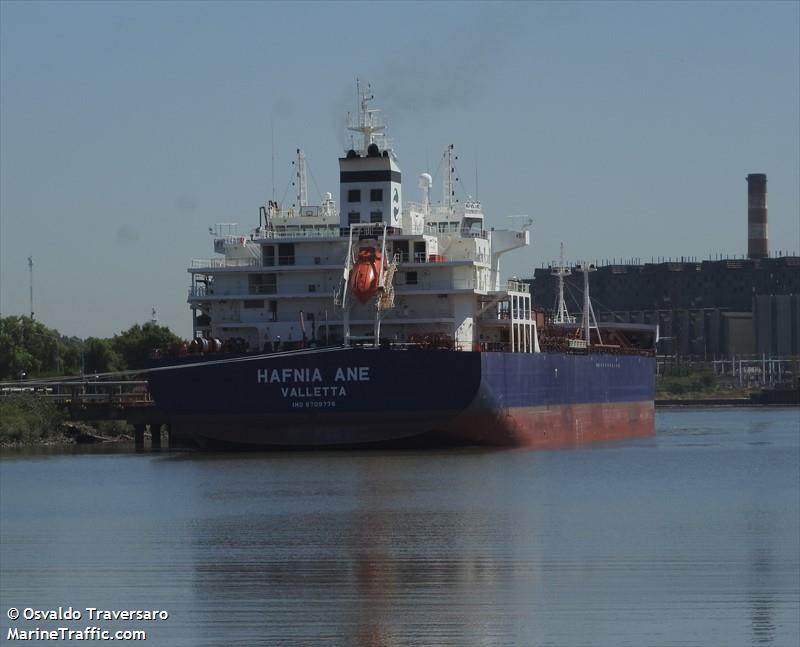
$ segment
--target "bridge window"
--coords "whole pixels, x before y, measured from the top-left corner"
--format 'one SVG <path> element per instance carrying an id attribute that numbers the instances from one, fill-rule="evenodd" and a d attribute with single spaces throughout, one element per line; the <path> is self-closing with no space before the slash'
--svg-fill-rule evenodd
<path id="1" fill-rule="evenodd" d="M 398 240 L 394 242 L 393 249 L 394 253 L 400 255 L 400 262 L 408 262 L 409 258 L 409 240 Z"/>
<path id="2" fill-rule="evenodd" d="M 370 189 L 370 200 L 373 202 L 383 202 L 383 189 Z"/>
<path id="3" fill-rule="evenodd" d="M 413 244 L 413 262 L 424 263 L 426 259 L 426 243 L 423 241 L 414 241 Z"/>
<path id="4" fill-rule="evenodd" d="M 381 211 L 373 211 L 371 212 L 370 213 L 370 222 L 373 223 L 381 223 L 383 220 Z"/>
<path id="5" fill-rule="evenodd" d="M 360 189 L 352 189 L 348 191 L 348 202 L 352 203 L 356 203 L 361 201 L 361 193 Z"/>
<path id="6" fill-rule="evenodd" d="M 360 221 L 360 213 L 358 212 L 352 211 L 348 213 L 348 224 L 358 224 Z"/>
<path id="7" fill-rule="evenodd" d="M 278 265 L 295 265 L 295 247 L 294 243 L 282 243 L 278 245 Z"/>
<path id="8" fill-rule="evenodd" d="M 248 277 L 248 290 L 250 294 L 272 294 L 276 293 L 276 274 L 250 274 Z"/>

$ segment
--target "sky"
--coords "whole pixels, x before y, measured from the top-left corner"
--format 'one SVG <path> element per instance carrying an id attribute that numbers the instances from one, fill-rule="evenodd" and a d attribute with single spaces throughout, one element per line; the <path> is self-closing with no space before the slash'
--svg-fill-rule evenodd
<path id="1" fill-rule="evenodd" d="M 35 318 L 67 335 L 108 337 L 152 317 L 186 338 L 192 333 L 187 298 L 190 259 L 214 257 L 209 227 L 219 222 L 239 222 L 242 233 L 258 225 L 258 208 L 272 197 L 292 203 L 291 166 L 297 147 L 304 149 L 310 170 L 309 199 L 317 204 L 326 190 L 338 198 L 338 158 L 350 141 L 344 128 L 346 112 L 355 110 L 356 78 L 370 82 L 404 173 L 405 200 L 419 200 L 418 174 L 434 174 L 434 201 L 440 198 L 442 152 L 453 143 L 457 154 L 458 198 L 478 195 L 490 226 L 508 228 L 519 214 L 533 218 L 531 247 L 503 257 L 504 274 L 525 277 L 557 257 L 563 241 L 568 260 L 740 256 L 747 253 L 746 174 L 764 172 L 768 177 L 770 251 L 800 252 L 800 2 L 274 2 L 0 2 L 0 313 L 5 316 L 29 313 L 28 256 L 32 256 Z"/>

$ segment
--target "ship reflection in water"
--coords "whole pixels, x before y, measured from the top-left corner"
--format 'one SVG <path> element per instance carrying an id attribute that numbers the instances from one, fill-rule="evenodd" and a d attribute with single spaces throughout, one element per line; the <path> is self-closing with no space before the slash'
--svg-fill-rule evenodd
<path id="1" fill-rule="evenodd" d="M 753 556 L 751 564 L 751 572 L 753 592 L 748 599 L 750 610 L 753 640 L 753 644 L 770 644 L 774 642 L 776 629 L 774 615 L 774 596 L 768 593 L 759 592 L 761 582 L 769 580 L 775 567 L 772 557 L 768 551 L 756 551 Z"/>
<path id="2" fill-rule="evenodd" d="M 170 621 L 147 627 L 149 641 L 159 645 L 329 645 L 383 647 L 391 645 L 695 645 L 797 645 L 800 632 L 797 610 L 800 603 L 800 484 L 797 410 L 660 411 L 656 437 L 582 448 L 540 452 L 479 450 L 244 454 L 128 454 L 31 456 L 7 454 L 2 463 L 1 607 L 74 605 L 169 609 Z"/>
<path id="3" fill-rule="evenodd" d="M 241 514 L 195 526 L 193 553 L 197 557 L 195 595 L 200 606 L 228 593 L 249 609 L 238 617 L 237 630 L 250 639 L 267 637 L 276 644 L 409 645 L 584 644 L 708 645 L 711 638 L 724 644 L 791 644 L 798 631 L 798 537 L 791 531 L 798 518 L 797 488 L 780 491 L 798 477 L 796 437 L 791 437 L 792 412 L 783 412 L 784 427 L 758 413 L 757 431 L 737 434 L 731 428 L 740 412 L 715 413 L 666 412 L 667 429 L 659 438 L 586 449 L 544 453 L 465 451 L 452 453 L 342 454 L 307 457 L 286 454 L 272 462 L 265 482 L 260 458 L 213 457 L 211 464 L 252 465 L 252 474 L 239 476 L 268 484 Z M 236 493 L 230 490 L 223 498 L 236 509 Z M 754 432 L 762 455 L 752 452 Z"/>
<path id="4" fill-rule="evenodd" d="M 334 637 L 344 645 L 385 646 L 399 644 L 441 644 L 468 645 L 489 638 L 494 642 L 514 633 L 513 616 L 496 605 L 497 597 L 513 583 L 508 563 L 462 553 L 456 540 L 450 549 L 415 555 L 412 546 L 401 546 L 413 537 L 433 539 L 470 528 L 470 521 L 451 514 L 432 522 L 428 515 L 400 515 L 390 522 L 380 514 L 358 514 L 339 519 L 328 516 L 286 524 L 282 518 L 254 523 L 252 533 L 268 538 L 245 550 L 255 554 L 286 553 L 283 557 L 268 558 L 264 563 L 246 557 L 236 560 L 222 556 L 230 553 L 227 538 L 234 529 L 224 525 L 209 529 L 201 550 L 205 555 L 212 545 L 219 549 L 220 563 L 208 562 L 197 568 L 196 599 L 211 602 L 224 591 L 238 598 L 244 607 L 236 621 L 238 633 L 255 642 L 267 635 L 269 644 L 315 644 Z M 306 556 L 306 542 L 313 542 L 316 557 Z M 472 526 L 473 537 L 486 535 Z"/>
<path id="5" fill-rule="evenodd" d="M 210 600 L 226 589 L 241 600 L 248 600 L 249 613 L 243 613 L 237 627 L 255 640 L 266 635 L 276 644 L 307 644 L 335 637 L 344 645 L 385 646 L 399 644 L 434 642 L 465 645 L 484 638 L 499 639 L 514 631 L 503 611 L 496 607 L 496 596 L 509 587 L 513 578 L 514 524 L 507 510 L 475 509 L 462 503 L 486 498 L 491 484 L 474 478 L 476 466 L 495 457 L 488 451 L 462 451 L 454 453 L 334 454 L 304 459 L 295 455 L 272 465 L 272 492 L 264 491 L 264 507 L 247 515 L 196 526 L 194 552 L 203 565 L 197 565 L 196 597 Z M 297 488 L 297 458 L 303 463 L 304 485 Z M 277 492 L 281 502 L 275 510 L 269 502 Z M 229 462 L 229 457 L 219 457 L 213 461 Z"/>

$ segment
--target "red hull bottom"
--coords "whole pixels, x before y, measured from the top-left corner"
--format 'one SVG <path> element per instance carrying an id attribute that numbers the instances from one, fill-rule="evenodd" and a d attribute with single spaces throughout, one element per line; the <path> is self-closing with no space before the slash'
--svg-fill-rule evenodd
<path id="1" fill-rule="evenodd" d="M 655 433 L 653 401 L 623 403 L 606 403 L 477 410 L 474 406 L 460 413 L 430 412 L 405 413 L 396 411 L 377 424 L 374 419 L 365 421 L 363 416 L 329 416 L 324 422 L 318 418 L 301 419 L 277 416 L 189 417 L 171 420 L 172 429 L 176 436 L 189 437 L 202 446 L 221 445 L 243 447 L 335 447 L 476 445 L 543 449 L 586 445 L 597 442 L 650 436 Z"/>
<path id="2" fill-rule="evenodd" d="M 455 419 L 446 430 L 447 435 L 466 444 L 521 447 L 540 449 L 580 446 L 600 442 L 655 435 L 655 411 L 653 401 L 527 407 L 486 411 L 466 411 Z"/>

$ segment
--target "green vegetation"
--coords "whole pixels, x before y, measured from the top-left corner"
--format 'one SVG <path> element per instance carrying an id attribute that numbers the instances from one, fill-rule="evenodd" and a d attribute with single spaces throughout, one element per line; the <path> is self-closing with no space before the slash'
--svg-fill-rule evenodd
<path id="1" fill-rule="evenodd" d="M 657 398 L 707 397 L 715 395 L 719 389 L 718 379 L 711 369 L 706 367 L 696 368 L 685 366 L 671 368 L 664 375 L 657 377 L 656 388 Z"/>
<path id="2" fill-rule="evenodd" d="M 180 343 L 181 339 L 164 326 L 151 323 L 138 324 L 107 339 L 90 337 L 84 340 L 76 337 L 67 337 L 35 320 L 21 316 L 0 317 L 0 381 L 18 380 L 22 377 L 41 378 L 62 375 L 72 375 L 102 373 L 144 368 L 153 349 L 166 347 Z"/>
<path id="3" fill-rule="evenodd" d="M 153 323 L 137 324 L 111 338 L 86 338 L 68 337 L 29 317 L 10 316 L 0 318 L 0 381 L 16 383 L 20 380 L 67 376 L 89 375 L 146 368 L 152 350 L 180 344 L 182 340 L 167 328 Z M 24 384 L 5 385 L 0 396 L 0 447 L 19 445 L 77 441 L 94 436 L 106 438 L 117 437 L 130 433 L 126 423 L 119 421 L 97 422 L 91 426 L 68 422 L 65 416 L 54 403 L 27 391 Z"/>
<path id="4" fill-rule="evenodd" d="M 8 380 L 19 379 L 23 372 L 29 376 L 45 377 L 66 373 L 78 365 L 80 356 L 80 339 L 63 337 L 57 331 L 27 317 L 13 316 L 0 318 L 0 380 Z"/>
<path id="5" fill-rule="evenodd" d="M 0 398 L 0 446 L 15 444 L 30 444 L 41 443 L 48 440 L 55 440 L 61 437 L 61 425 L 64 420 L 64 416 L 52 402 L 38 398 L 31 394 L 16 394 L 12 396 Z"/>
<path id="6" fill-rule="evenodd" d="M 147 365 L 150 354 L 156 348 L 165 348 L 179 344 L 183 341 L 166 327 L 151 323 L 146 323 L 142 325 L 136 324 L 127 330 L 113 337 L 110 341 L 110 345 L 114 352 L 121 358 L 123 366 L 127 369 L 138 369 L 143 368 Z"/>
<path id="7" fill-rule="evenodd" d="M 83 353 L 84 373 L 89 374 L 114 372 L 124 370 L 124 363 L 118 352 L 113 347 L 111 340 L 91 337 L 85 340 L 83 348 Z"/>
<path id="8" fill-rule="evenodd" d="M 27 392 L 18 392 L 0 398 L 0 448 L 28 445 L 41 445 L 77 442 L 94 442 L 98 440 L 118 440 L 131 437 L 133 427 L 124 421 L 118 420 L 96 421 L 91 424 L 70 422 L 65 414 L 51 401 Z"/>

